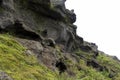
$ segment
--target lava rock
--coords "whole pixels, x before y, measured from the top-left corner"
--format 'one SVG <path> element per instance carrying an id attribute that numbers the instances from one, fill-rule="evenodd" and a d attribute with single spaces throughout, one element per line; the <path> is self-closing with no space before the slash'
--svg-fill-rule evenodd
<path id="1" fill-rule="evenodd" d="M 96 69 L 100 71 L 103 71 L 104 69 L 104 67 L 99 64 L 96 60 L 89 60 L 91 61 L 87 61 L 87 66 L 91 66 Z"/>

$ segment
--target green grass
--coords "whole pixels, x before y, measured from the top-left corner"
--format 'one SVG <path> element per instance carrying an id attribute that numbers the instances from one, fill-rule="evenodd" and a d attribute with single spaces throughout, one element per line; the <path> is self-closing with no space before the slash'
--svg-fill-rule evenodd
<path id="1" fill-rule="evenodd" d="M 107 70 L 108 68 L 108 73 L 112 74 L 113 76 L 114 74 L 113 80 L 120 80 L 120 62 L 116 60 L 115 60 L 111 57 L 102 53 L 101 52 L 97 58 L 97 60 L 99 63 L 100 64 L 104 66 L 106 66 Z"/>
<path id="2" fill-rule="evenodd" d="M 37 60 L 34 55 L 27 55 L 25 54 L 26 48 L 25 48 L 20 44 L 16 41 L 15 42 L 14 38 L 8 35 L 0 34 L 0 70 L 5 72 L 15 80 L 52 80 L 56 78 L 56 74 L 55 73 L 44 66 L 39 64 L 37 61 Z"/>
<path id="3" fill-rule="evenodd" d="M 16 41 L 15 41 L 14 37 L 7 34 L 0 34 L 0 71 L 4 71 L 5 72 L 11 77 L 15 80 L 74 80 L 73 78 L 69 77 L 69 76 L 66 72 L 60 75 L 58 71 L 53 71 L 49 69 L 44 65 L 43 64 L 39 64 L 38 61 L 34 55 L 29 55 L 25 54 L 26 50 L 26 48 L 24 47 Z M 69 63 L 71 62 L 67 61 L 65 62 Z"/>
<path id="4" fill-rule="evenodd" d="M 86 65 L 86 61 L 82 59 L 80 59 L 80 61 L 78 65 L 78 66 L 82 69 L 78 71 L 77 69 L 76 71 L 76 75 L 77 73 L 76 80 L 111 80 L 111 79 L 103 75 L 102 72 L 97 71 L 97 70 L 92 67 Z"/>
<path id="5" fill-rule="evenodd" d="M 88 60 L 92 58 L 94 54 L 95 53 L 90 52 L 86 52 L 79 49 L 80 50 L 75 51 L 75 54 L 81 58 Z"/>
<path id="6" fill-rule="evenodd" d="M 120 72 L 120 62 L 116 60 L 115 60 L 109 56 L 104 54 L 100 54 L 97 58 L 97 59 L 99 62 L 101 64 L 108 67 L 108 68 L 113 70 L 117 72 Z"/>
<path id="7" fill-rule="evenodd" d="M 7 74 L 15 80 L 120 80 L 120 63 L 117 61 L 111 58 L 111 57 L 104 54 L 100 54 L 96 59 L 100 65 L 105 66 L 107 67 L 108 71 L 99 71 L 92 67 L 93 66 L 88 66 L 86 65 L 86 61 L 92 59 L 93 55 L 93 53 L 88 53 L 81 50 L 76 51 L 75 53 L 79 58 L 79 62 L 76 62 L 76 63 L 70 58 L 66 58 L 66 60 L 64 60 L 64 64 L 65 63 L 67 67 L 67 71 L 64 73 L 60 75 L 58 75 L 58 71 L 53 71 L 49 69 L 44 65 L 39 63 L 35 55 L 31 54 L 30 55 L 26 54 L 25 55 L 26 49 L 25 47 L 24 47 L 14 39 L 14 37 L 7 34 L 0 34 L 0 71 L 6 72 Z M 60 57 L 64 58 L 59 48 L 56 48 L 58 57 L 59 59 Z M 115 76 L 112 78 L 110 78 L 108 77 L 109 73 L 113 73 L 113 75 L 115 73 Z M 69 73 L 73 74 L 71 77 L 69 74 Z M 114 72 L 114 73 L 112 71 L 116 71 Z"/>
<path id="8" fill-rule="evenodd" d="M 112 79 L 117 80 L 119 80 L 120 78 L 119 74 L 120 72 L 120 63 L 119 62 L 112 59 L 111 57 L 104 54 L 102 54 L 100 53 L 96 60 L 100 65 L 105 66 L 107 67 L 108 71 L 104 70 L 105 71 L 99 71 L 96 69 L 90 66 L 88 66 L 86 65 L 86 61 L 93 59 L 93 57 L 94 53 L 90 53 L 82 51 L 83 50 L 79 50 L 74 53 L 80 57 L 79 65 L 78 63 L 77 66 L 78 66 L 82 69 L 80 70 L 81 71 L 75 70 L 75 66 L 73 70 L 75 71 L 77 76 L 76 75 L 76 80 L 114 80 Z M 116 72 L 112 74 L 117 74 L 115 77 L 111 78 L 108 77 L 109 74 L 112 73 L 112 69 L 113 70 Z"/>

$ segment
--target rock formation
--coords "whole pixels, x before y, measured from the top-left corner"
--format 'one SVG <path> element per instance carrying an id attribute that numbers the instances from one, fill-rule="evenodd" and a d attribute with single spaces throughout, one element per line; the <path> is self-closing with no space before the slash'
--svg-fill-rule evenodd
<path id="1" fill-rule="evenodd" d="M 67 9 L 66 10 L 65 3 L 66 0 L 0 0 L 0 35 L 8 33 L 13 36 L 15 40 L 23 46 L 25 47 L 24 56 L 28 56 L 34 55 L 37 59 L 39 64 L 45 65 L 47 68 L 53 71 L 57 71 L 59 72 L 59 76 L 65 73 L 69 74 L 66 76 L 66 80 L 71 76 L 70 79 L 73 80 L 77 79 L 76 80 L 84 78 L 84 80 L 85 80 L 88 69 L 89 67 L 93 68 L 89 70 L 97 73 L 102 76 L 99 80 L 103 77 L 104 79 L 102 80 L 120 80 L 115 77 L 120 75 L 119 74 L 120 70 L 116 70 L 119 69 L 118 65 L 116 69 L 115 68 L 116 66 L 110 67 L 108 66 L 114 63 L 103 64 L 105 63 L 100 60 L 104 57 L 108 59 L 105 61 L 109 60 L 113 60 L 115 64 L 119 64 L 120 66 L 119 60 L 115 57 L 106 56 L 103 52 L 99 51 L 98 47 L 95 43 L 91 43 L 84 41 L 84 39 L 76 34 L 76 32 L 77 26 L 73 24 L 76 20 L 76 15 L 72 9 L 71 11 Z M 6 73 L 2 72 L 0 72 L 0 80 L 12 80 L 12 78 L 15 80 L 24 80 L 28 79 L 35 80 L 47 80 L 49 79 L 45 77 L 41 79 L 42 75 L 40 78 L 41 72 L 39 71 L 38 73 L 40 74 L 36 75 L 32 73 L 28 75 L 26 74 L 22 76 L 27 76 L 31 75 L 33 77 L 31 78 L 25 78 L 27 79 L 21 77 L 17 78 L 11 70 L 13 69 L 5 71 L 12 77 L 9 77 Z M 14 45 L 10 43 L 9 43 L 9 41 L 4 44 L 8 43 L 7 46 L 18 46 L 18 44 Z M 31 64 L 26 61 L 27 62 L 23 62 L 23 64 L 28 63 L 27 65 L 31 66 L 36 65 L 35 63 Z M 58 79 L 58 77 L 56 78 L 52 78 L 48 80 L 64 80 L 62 79 Z M 89 79 L 93 80 L 96 80 L 97 77 L 92 77 Z M 103 74 L 98 72 L 106 72 L 105 77 Z M 5 51 L 0 47 L 3 52 L 7 52 Z M 7 78 L 5 77 L 4 79 L 4 76 L 8 76 Z M 19 56 L 17 57 L 19 61 Z M 16 69 L 15 73 L 16 71 L 17 73 L 17 67 Z M 1 70 L 5 70 L 4 68 Z M 21 60 L 24 61 L 26 60 Z M 30 70 L 25 70 L 28 71 Z"/>

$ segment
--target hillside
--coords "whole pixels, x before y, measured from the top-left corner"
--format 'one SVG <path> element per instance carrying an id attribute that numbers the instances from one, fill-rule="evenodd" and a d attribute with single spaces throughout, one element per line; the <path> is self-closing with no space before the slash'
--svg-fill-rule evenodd
<path id="1" fill-rule="evenodd" d="M 90 43 L 86 41 L 81 37 L 76 34 L 76 32 L 77 26 L 73 24 L 76 20 L 76 14 L 71 10 L 66 9 L 65 4 L 64 4 L 66 0 L 0 0 L 0 80 L 120 80 L 120 61 L 114 56 L 110 56 L 101 51 L 98 50 L 98 46 L 94 43 Z"/>

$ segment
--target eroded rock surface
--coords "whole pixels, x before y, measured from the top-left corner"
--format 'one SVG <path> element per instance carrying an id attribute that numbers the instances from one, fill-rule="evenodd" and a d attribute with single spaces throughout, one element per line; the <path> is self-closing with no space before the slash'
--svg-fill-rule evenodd
<path id="1" fill-rule="evenodd" d="M 117 75 L 117 72 L 120 72 L 118 69 L 120 69 L 119 67 L 114 65 L 118 63 L 120 61 L 114 56 L 109 56 L 103 55 L 104 53 L 98 50 L 98 46 L 94 43 L 90 43 L 86 41 L 81 37 L 76 34 L 76 32 L 77 26 L 73 24 L 76 20 L 76 15 L 74 12 L 74 10 L 70 10 L 66 9 L 65 4 L 65 0 L 0 0 L 0 32 L 1 34 L 8 33 L 17 41 L 14 42 L 19 42 L 21 45 L 25 47 L 25 51 L 20 54 L 23 54 L 28 57 L 28 56 L 32 55 L 33 56 L 37 59 L 38 63 L 38 64 L 33 63 L 29 63 L 31 67 L 35 65 L 39 65 L 39 64 L 44 65 L 48 68 L 55 72 L 58 71 L 58 76 L 65 73 L 69 78 L 72 77 L 78 77 L 78 79 L 85 79 L 90 76 L 91 78 L 91 72 L 89 71 L 96 72 L 100 72 L 99 74 L 103 75 L 102 76 L 111 78 L 113 80 L 117 80 L 113 78 Z M 14 80 L 9 77 L 9 75 L 4 72 L 0 72 L 0 80 Z M 5 54 L 6 52 L 4 49 L 5 46 L 5 49 L 7 44 L 7 47 L 13 46 L 15 45 L 10 43 L 8 37 L 8 41 L 4 42 L 4 46 L 2 45 L 0 46 Z M 34 79 L 32 80 L 37 80 L 37 77 L 39 79 L 34 73 L 33 75 Z M 41 74 L 47 72 L 40 72 L 40 78 L 43 76 Z M 94 80 L 97 80 L 98 75 L 94 75 L 97 76 Z M 109 59 L 110 61 L 114 60 L 115 61 L 109 63 Z M 105 71 L 107 75 L 104 76 L 103 73 L 105 73 Z M 72 78 L 70 79 L 77 80 L 77 78 L 75 79 Z M 101 77 L 100 80 L 105 78 Z M 4 40 L 7 40 L 6 36 Z M 51 76 L 52 73 L 48 74 Z M 13 61 L 15 60 L 11 59 L 9 59 Z M 9 74 L 9 70 L 7 69 L 7 70 Z M 25 74 L 25 78 L 26 76 L 28 74 Z M 10 73 L 10 75 L 14 75 Z M 31 74 L 30 77 L 28 78 L 31 78 Z M 66 77 L 64 78 L 67 80 Z M 3 39 L 3 38 L 5 37 L 0 38 Z M 47 80 L 46 77 L 45 80 Z M 105 80 L 107 80 L 106 77 Z M 2 39 L 1 42 L 2 44 Z M 24 64 L 24 59 L 23 62 Z M 56 80 L 59 78 L 55 79 Z"/>
<path id="2" fill-rule="evenodd" d="M 12 0 L 1 0 L 0 4 L 1 9 L 2 9 L 0 13 L 0 27 L 1 31 L 5 31 L 9 32 L 12 31 L 16 34 L 18 35 L 19 34 L 23 35 L 24 37 L 27 36 L 27 37 L 29 36 L 34 39 L 41 40 L 45 38 L 52 38 L 56 43 L 61 44 L 65 46 L 65 50 L 68 51 L 72 51 L 75 49 L 79 48 L 82 43 L 83 45 L 83 41 L 82 38 L 78 37 L 76 34 L 76 29 L 77 29 L 75 25 L 72 24 L 76 21 L 76 16 L 74 12 L 67 9 L 66 10 L 65 4 L 65 0 L 16 0 L 18 1 Z"/>

